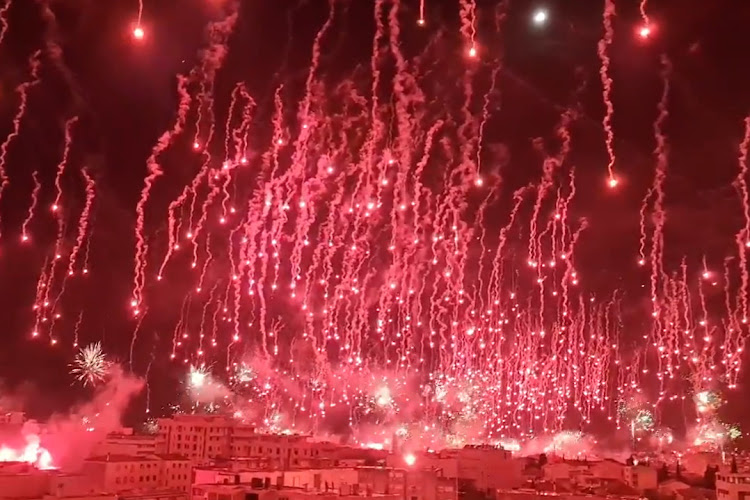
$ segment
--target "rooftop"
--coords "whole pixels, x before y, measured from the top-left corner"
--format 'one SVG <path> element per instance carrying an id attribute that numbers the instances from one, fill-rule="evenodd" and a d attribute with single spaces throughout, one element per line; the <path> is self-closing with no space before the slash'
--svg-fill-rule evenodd
<path id="1" fill-rule="evenodd" d="M 154 461 L 158 459 L 155 457 L 137 456 L 131 455 L 113 454 L 105 455 L 90 457 L 85 460 L 91 462 L 133 462 Z"/>
<path id="2" fill-rule="evenodd" d="M 123 439 L 146 440 L 156 440 L 158 436 L 154 435 L 138 434 L 114 433 L 107 434 L 107 439 Z"/>
<path id="3" fill-rule="evenodd" d="M 164 454 L 158 453 L 153 455 L 153 456 L 163 460 L 173 460 L 188 461 L 191 460 L 187 457 L 183 455 L 177 454 Z"/>

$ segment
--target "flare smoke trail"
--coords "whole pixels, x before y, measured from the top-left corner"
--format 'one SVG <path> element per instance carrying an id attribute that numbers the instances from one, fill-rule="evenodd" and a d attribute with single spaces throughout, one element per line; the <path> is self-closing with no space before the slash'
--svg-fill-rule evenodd
<path id="1" fill-rule="evenodd" d="M 141 192 L 141 196 L 136 207 L 136 223 L 135 234 L 136 240 L 134 285 L 132 303 L 133 311 L 136 316 L 143 302 L 142 291 L 145 283 L 148 248 L 144 235 L 145 209 L 153 184 L 163 173 L 158 158 L 170 145 L 176 136 L 180 134 L 185 124 L 190 104 L 190 97 L 186 90 L 187 78 L 178 74 L 178 94 L 180 98 L 176 120 L 172 129 L 163 133 L 152 150 L 151 154 L 147 161 L 148 174 L 144 182 L 144 186 Z"/>
<path id="2" fill-rule="evenodd" d="M 88 244 L 87 242 L 90 237 L 89 227 L 92 207 L 95 199 L 96 193 L 95 189 L 96 187 L 94 179 L 88 172 L 86 168 L 82 168 L 81 173 L 85 182 L 85 190 L 86 196 L 83 208 L 79 217 L 78 224 L 78 232 L 75 243 L 70 254 L 67 275 L 72 276 L 75 272 L 78 256 L 84 244 Z M 80 267 L 85 271 L 85 265 Z"/>
<path id="3" fill-rule="evenodd" d="M 614 149 L 614 132 L 612 126 L 612 119 L 614 108 L 611 96 L 612 84 L 612 80 L 609 73 L 610 69 L 610 64 L 609 49 L 613 40 L 614 32 L 612 21 L 615 14 L 615 7 L 614 0 L 604 0 L 603 25 L 604 33 L 598 44 L 598 55 L 601 63 L 600 72 L 600 76 L 603 89 L 603 100 L 605 107 L 605 114 L 602 122 L 605 133 L 605 145 L 609 160 L 607 166 L 608 176 L 608 180 L 610 187 L 615 187 L 618 182 L 614 169 L 616 159 Z"/>
<path id="4" fill-rule="evenodd" d="M 6 32 L 8 28 L 8 12 L 12 4 L 12 0 L 5 0 L 3 5 L 0 9 L 0 46 L 4 39 Z"/>
<path id="5" fill-rule="evenodd" d="M 31 56 L 29 61 L 30 71 L 30 79 L 17 87 L 16 91 L 19 96 L 19 101 L 18 109 L 13 119 L 13 126 L 11 132 L 0 146 L 0 201 L 4 190 L 8 187 L 10 180 L 6 171 L 7 156 L 9 148 L 20 133 L 22 121 L 26 112 L 29 92 L 33 87 L 39 84 L 39 71 L 41 64 L 41 51 L 36 51 Z M 0 218 L 0 234 L 2 234 L 2 221 Z"/>
<path id="6" fill-rule="evenodd" d="M 39 194 L 42 186 L 38 178 L 38 171 L 33 171 L 32 176 L 34 187 L 31 194 L 31 203 L 28 209 L 27 215 L 21 226 L 21 238 L 25 243 L 29 238 L 28 227 L 32 220 L 33 219 L 38 202 Z"/>
<path id="7" fill-rule="evenodd" d="M 748 151 L 750 147 L 750 116 L 747 116 L 744 121 L 744 136 L 740 145 L 739 166 L 739 171 L 736 180 L 736 186 L 739 191 L 744 223 L 743 228 L 737 233 L 735 238 L 738 250 L 739 258 L 739 267 L 741 274 L 741 286 L 740 297 L 742 312 L 743 323 L 747 321 L 748 315 L 748 285 L 750 281 L 747 268 L 747 253 L 750 246 L 750 195 L 748 189 Z"/>

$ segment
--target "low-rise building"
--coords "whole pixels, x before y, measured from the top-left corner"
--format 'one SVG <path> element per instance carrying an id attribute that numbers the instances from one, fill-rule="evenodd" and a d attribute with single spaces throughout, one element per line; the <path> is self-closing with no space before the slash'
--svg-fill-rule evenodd
<path id="1" fill-rule="evenodd" d="M 429 470 L 395 469 L 379 467 L 273 470 L 235 470 L 212 467 L 199 467 L 194 470 L 193 496 L 198 487 L 207 486 L 200 490 L 205 493 L 214 490 L 208 486 L 237 486 L 226 490 L 232 492 L 240 492 L 250 487 L 256 490 L 276 490 L 287 489 L 341 496 L 395 496 L 401 500 L 455 500 L 457 496 L 457 479 L 442 477 L 439 471 Z"/>
<path id="2" fill-rule="evenodd" d="M 743 500 L 750 499 L 750 473 L 722 473 L 716 475 L 716 494 L 717 500 Z"/>
<path id="3" fill-rule="evenodd" d="M 16 425 L 21 426 L 25 421 L 25 416 L 24 412 L 16 411 L 4 411 L 0 410 L 0 426 L 7 425 Z"/>
<path id="4" fill-rule="evenodd" d="M 115 455 L 123 455 L 146 456 L 153 455 L 162 450 L 157 448 L 157 436 L 153 435 L 148 435 L 136 434 L 127 431 L 123 432 L 109 433 L 104 440 L 94 446 L 91 455 L 104 456 L 108 454 Z"/>
<path id="5" fill-rule="evenodd" d="M 524 461 L 513 457 L 510 452 L 500 447 L 488 446 L 467 446 L 460 449 L 448 449 L 437 452 L 416 453 L 406 453 L 398 455 L 389 455 L 385 463 L 390 467 L 402 468 L 414 470 L 426 469 L 439 471 L 441 476 L 456 480 L 471 482 L 477 490 L 490 493 L 498 489 L 518 487 L 524 482 L 523 473 Z"/>
<path id="6" fill-rule="evenodd" d="M 214 485 L 202 485 L 193 487 L 192 500 L 206 500 L 217 498 L 224 500 L 244 500 L 248 499 L 259 500 L 362 500 L 362 495 L 333 492 L 322 493 L 291 488 L 270 489 L 260 488 L 247 484 L 218 484 Z M 370 500 L 404 500 L 396 495 L 374 495 L 366 498 Z"/>
<path id="7" fill-rule="evenodd" d="M 157 419 L 156 451 L 166 453 L 174 453 L 187 456 L 197 465 L 211 463 L 218 460 L 238 459 L 263 460 L 271 466 L 285 469 L 318 466 L 317 460 L 324 457 L 330 457 L 342 447 L 331 443 L 311 442 L 307 436 L 286 434 L 265 434 L 256 432 L 253 427 L 237 421 L 231 417 L 219 415 L 178 415 L 171 418 Z"/>
<path id="8" fill-rule="evenodd" d="M 192 478 L 190 461 L 182 455 L 159 454 L 147 457 L 143 457 L 128 455 L 106 455 L 87 459 L 82 470 L 98 488 L 105 492 L 119 492 L 139 490 L 172 490 L 184 492 L 189 492 Z"/>
<path id="9" fill-rule="evenodd" d="M 638 465 L 627 466 L 623 468 L 623 480 L 627 485 L 636 490 L 642 492 L 648 490 L 656 489 L 658 485 L 658 475 L 656 469 L 647 465 Z"/>

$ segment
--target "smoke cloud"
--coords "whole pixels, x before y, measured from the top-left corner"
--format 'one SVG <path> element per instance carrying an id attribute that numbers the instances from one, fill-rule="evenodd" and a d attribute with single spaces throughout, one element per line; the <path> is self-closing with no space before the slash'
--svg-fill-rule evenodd
<path id="1" fill-rule="evenodd" d="M 90 454 L 95 445 L 105 439 L 106 435 L 121 428 L 121 417 L 131 401 L 144 388 L 144 380 L 125 373 L 119 365 L 113 364 L 110 369 L 109 376 L 105 384 L 99 387 L 91 400 L 76 407 L 66 414 L 55 414 L 46 422 L 27 421 L 20 430 L 20 436 L 16 436 L 5 441 L 6 447 L 18 447 L 15 454 L 8 454 L 9 457 L 25 457 L 24 452 L 30 446 L 48 451 L 54 467 L 75 471 Z"/>

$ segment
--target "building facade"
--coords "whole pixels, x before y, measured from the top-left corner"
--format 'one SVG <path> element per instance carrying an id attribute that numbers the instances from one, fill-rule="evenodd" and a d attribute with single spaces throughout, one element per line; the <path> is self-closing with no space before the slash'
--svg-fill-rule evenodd
<path id="1" fill-rule="evenodd" d="M 716 492 L 717 500 L 745 500 L 750 499 L 750 473 L 719 473 L 716 478 Z"/>
<path id="2" fill-rule="evenodd" d="M 171 490 L 183 492 L 189 492 L 192 481 L 191 463 L 187 458 L 176 455 L 161 454 L 148 457 L 143 457 L 127 455 L 110 455 L 90 458 L 85 461 L 82 471 L 95 485 L 105 492 L 119 492 L 145 490 Z"/>

